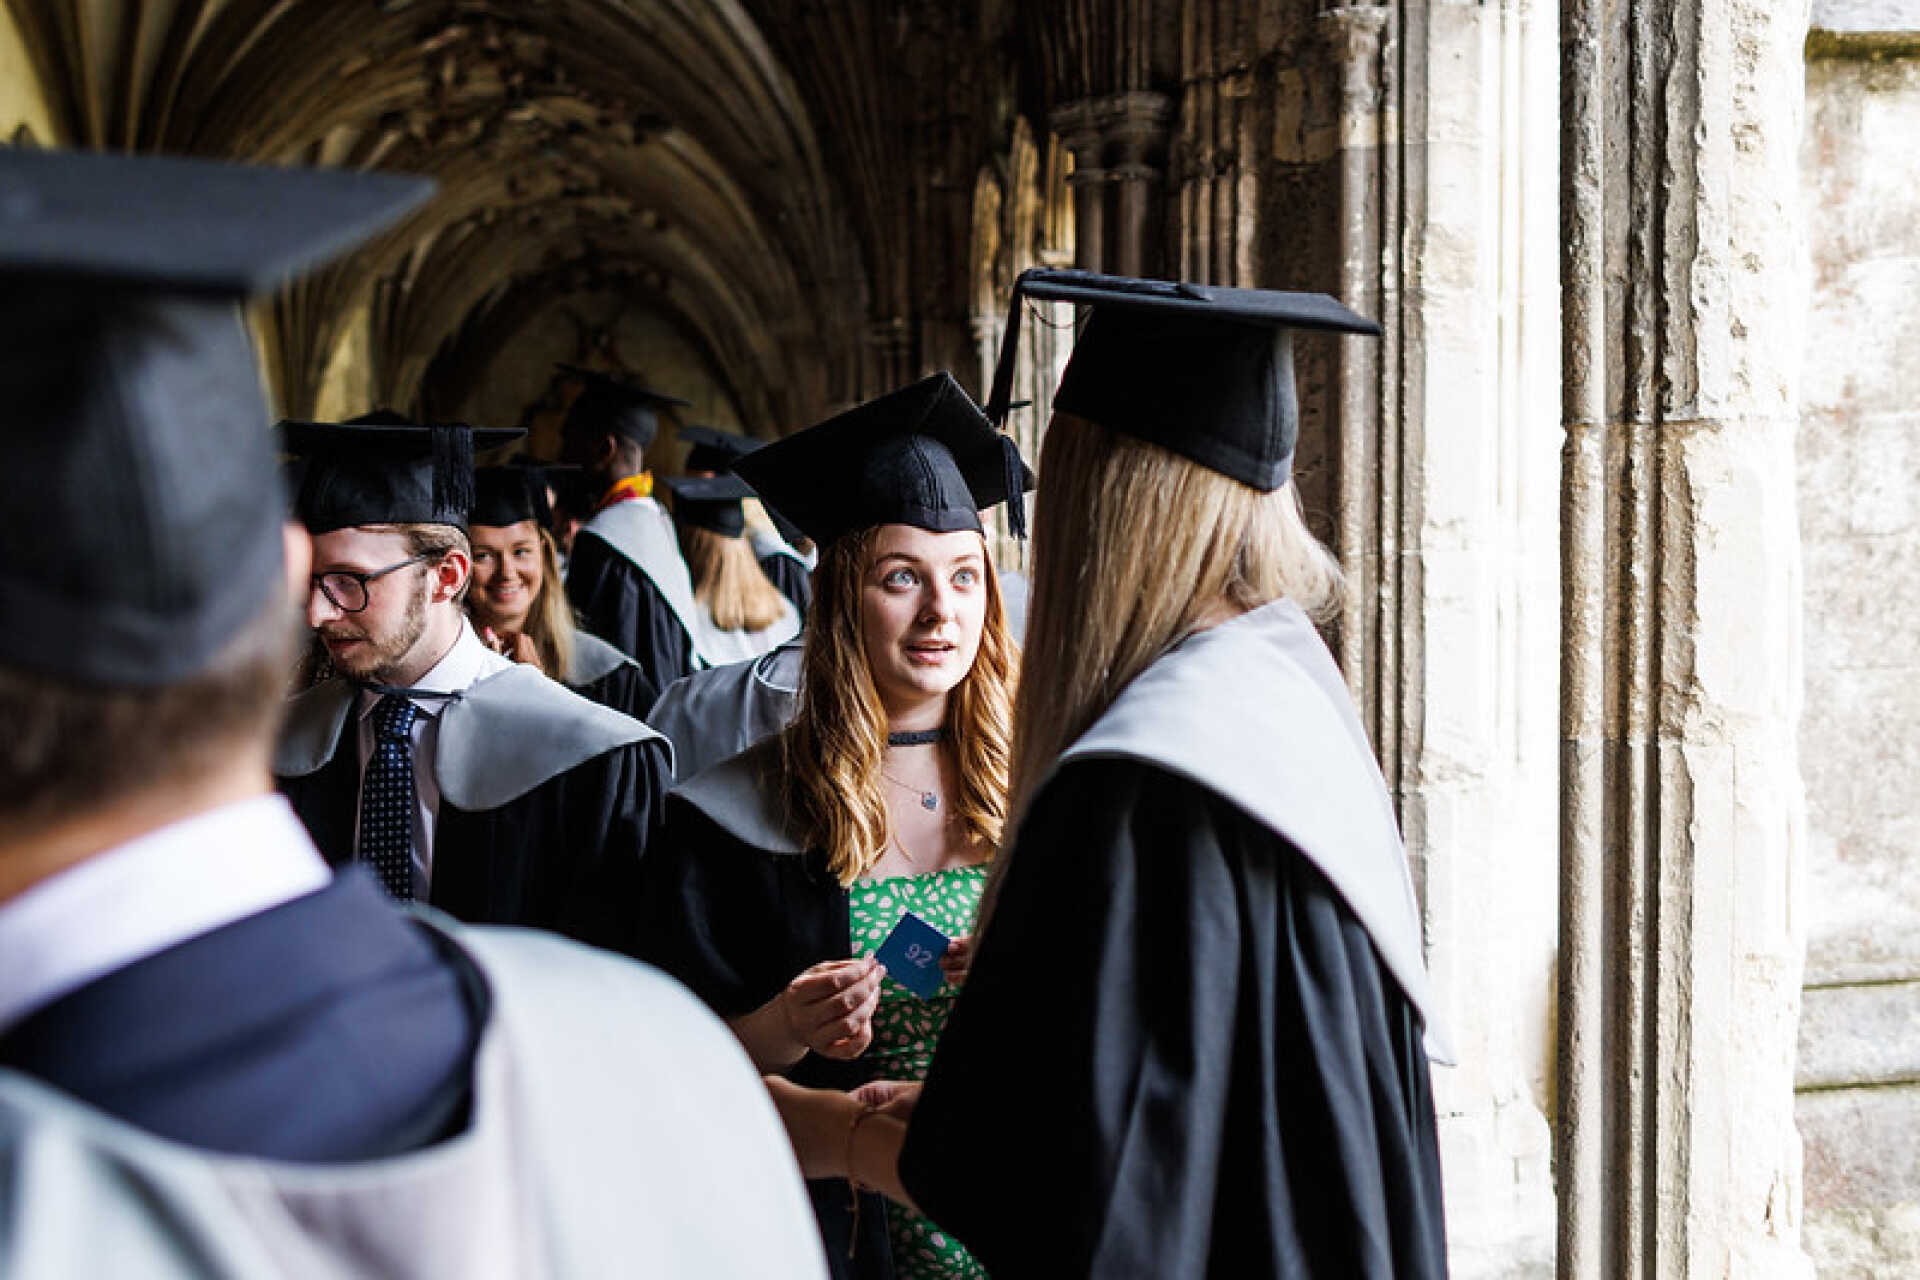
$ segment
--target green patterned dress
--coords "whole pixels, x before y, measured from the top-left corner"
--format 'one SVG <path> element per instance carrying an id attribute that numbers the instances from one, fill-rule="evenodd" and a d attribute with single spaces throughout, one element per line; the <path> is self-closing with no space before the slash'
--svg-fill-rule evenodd
<path id="1" fill-rule="evenodd" d="M 857 883 L 850 891 L 850 923 L 854 953 L 859 956 L 873 955 L 905 911 L 909 910 L 950 938 L 970 934 L 988 868 L 982 865 L 950 869 L 921 876 L 897 877 Z M 873 1021 L 874 1041 L 868 1052 L 876 1068 L 876 1079 L 923 1081 L 958 990 L 944 981 L 930 1000 L 924 1002 L 889 977 L 883 979 L 880 1001 Z M 922 1216 L 888 1200 L 887 1213 L 895 1275 L 903 1280 L 928 1280 L 987 1276 L 985 1269 L 952 1237 Z"/>

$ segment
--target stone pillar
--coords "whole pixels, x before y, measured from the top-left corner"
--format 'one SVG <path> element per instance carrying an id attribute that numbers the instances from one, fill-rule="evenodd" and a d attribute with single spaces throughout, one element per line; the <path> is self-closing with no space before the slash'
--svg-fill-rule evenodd
<path id="1" fill-rule="evenodd" d="M 1103 270 L 1106 257 L 1106 185 L 1108 176 L 1103 163 L 1104 149 L 1091 101 L 1079 101 L 1059 106 L 1051 114 L 1049 123 L 1072 155 L 1075 163 L 1067 181 L 1073 194 L 1075 219 L 1075 266 L 1090 270 Z"/>
<path id="2" fill-rule="evenodd" d="M 1805 8 L 1759 0 L 1562 0 L 1563 564 L 1561 934 L 1558 1121 L 1559 1271 L 1564 1280 L 1809 1275 L 1799 1244 L 1800 1160 L 1791 1093 L 1804 926 L 1798 904 L 1803 820 L 1795 731 L 1801 676 L 1794 443 L 1805 294 L 1797 208 Z"/>
<path id="3" fill-rule="evenodd" d="M 1115 186 L 1114 223 L 1109 269 L 1124 275 L 1139 276 L 1157 267 L 1160 224 L 1157 214 L 1165 162 L 1164 158 L 1172 110 L 1171 102 L 1162 94 L 1140 91 L 1120 95 L 1105 104 L 1102 129 L 1113 154 L 1109 169 Z"/>
<path id="4" fill-rule="evenodd" d="M 1172 105 L 1167 96 L 1144 90 L 1063 104 L 1052 112 L 1049 123 L 1074 156 L 1074 169 L 1068 180 L 1074 194 L 1076 266 L 1136 276 L 1158 272 L 1159 207 Z"/>
<path id="5" fill-rule="evenodd" d="M 909 323 L 903 317 L 895 316 L 869 322 L 866 335 L 868 379 L 861 398 L 878 395 L 912 381 L 915 375 L 910 362 L 911 334 Z"/>

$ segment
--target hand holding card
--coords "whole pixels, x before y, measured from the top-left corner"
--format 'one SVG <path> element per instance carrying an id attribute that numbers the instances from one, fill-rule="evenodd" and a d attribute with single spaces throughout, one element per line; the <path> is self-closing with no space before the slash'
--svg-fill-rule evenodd
<path id="1" fill-rule="evenodd" d="M 947 936 L 910 911 L 905 913 L 874 955 L 895 981 L 923 1000 L 930 999 L 942 982 L 944 974 L 939 961 L 951 945 Z"/>

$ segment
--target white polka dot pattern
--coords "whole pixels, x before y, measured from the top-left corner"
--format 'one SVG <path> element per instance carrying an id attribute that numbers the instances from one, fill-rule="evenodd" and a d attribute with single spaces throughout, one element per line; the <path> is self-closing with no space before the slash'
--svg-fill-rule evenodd
<path id="1" fill-rule="evenodd" d="M 412 871 L 413 816 L 416 806 L 411 731 L 419 709 L 407 698 L 391 693 L 382 698 L 374 710 L 375 745 L 363 779 L 358 855 L 372 866 L 391 896 L 402 902 L 413 900 Z"/>

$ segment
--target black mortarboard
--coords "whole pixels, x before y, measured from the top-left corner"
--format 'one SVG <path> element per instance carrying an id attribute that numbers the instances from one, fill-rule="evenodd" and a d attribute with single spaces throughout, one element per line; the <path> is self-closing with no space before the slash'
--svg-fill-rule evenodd
<path id="1" fill-rule="evenodd" d="M 722 474 L 709 477 L 674 476 L 666 479 L 665 484 L 674 496 L 673 511 L 675 520 L 731 538 L 741 537 L 745 531 L 744 499 L 754 496 L 754 490 L 736 475 Z"/>
<path id="2" fill-rule="evenodd" d="M 270 417 L 237 301 L 349 247 L 427 198 L 433 187 L 425 180 L 359 172 L 264 168 L 160 157 L 0 149 L 0 405 L 9 425 L 0 490 L 0 664 L 82 684 L 155 688 L 194 676 L 265 607 L 281 579 L 283 498 L 266 425 Z"/>
<path id="3" fill-rule="evenodd" d="M 378 410 L 343 423 L 281 422 L 283 449 L 309 460 L 295 511 L 312 534 L 364 525 L 432 523 L 466 528 L 474 498 L 474 449 L 496 447 L 525 435 L 520 428 L 471 428 L 462 424 L 415 424 L 389 410 Z"/>
<path id="4" fill-rule="evenodd" d="M 755 451 L 737 461 L 734 469 L 775 509 L 821 546 L 853 531 L 888 523 L 902 523 L 937 532 L 982 528 L 977 512 L 1004 501 L 1009 502 L 1009 526 L 1017 536 L 1025 533 L 1023 493 L 1033 486 L 1033 477 L 1011 439 L 996 431 L 951 375 L 942 371 Z"/>
<path id="5" fill-rule="evenodd" d="M 562 432 L 611 432 L 629 439 L 644 448 L 652 443 L 658 432 L 658 410 L 670 407 L 687 407 L 690 402 L 645 388 L 632 378 L 561 363 L 560 370 L 584 384 L 568 409 Z"/>
<path id="6" fill-rule="evenodd" d="M 467 524 L 494 527 L 504 527 L 532 520 L 543 528 L 551 525 L 551 509 L 548 501 L 546 467 L 537 464 L 481 467 L 474 471 L 474 498 Z"/>
<path id="7" fill-rule="evenodd" d="M 682 468 L 689 472 L 728 472 L 737 460 L 761 447 L 762 442 L 705 426 L 691 425 L 679 429 L 677 439 L 692 446 Z"/>
<path id="8" fill-rule="evenodd" d="M 1021 296 L 1092 305 L 1054 398 L 1053 408 L 1160 446 L 1264 492 L 1279 488 L 1288 479 L 1298 432 L 1297 395 L 1293 371 L 1292 330 L 1309 329 L 1378 336 L 1380 328 L 1327 295 L 1168 282 L 1044 268 L 1025 271 L 1018 279 L 989 404 L 989 415 L 996 423 L 1005 417 L 1022 312 Z"/>

